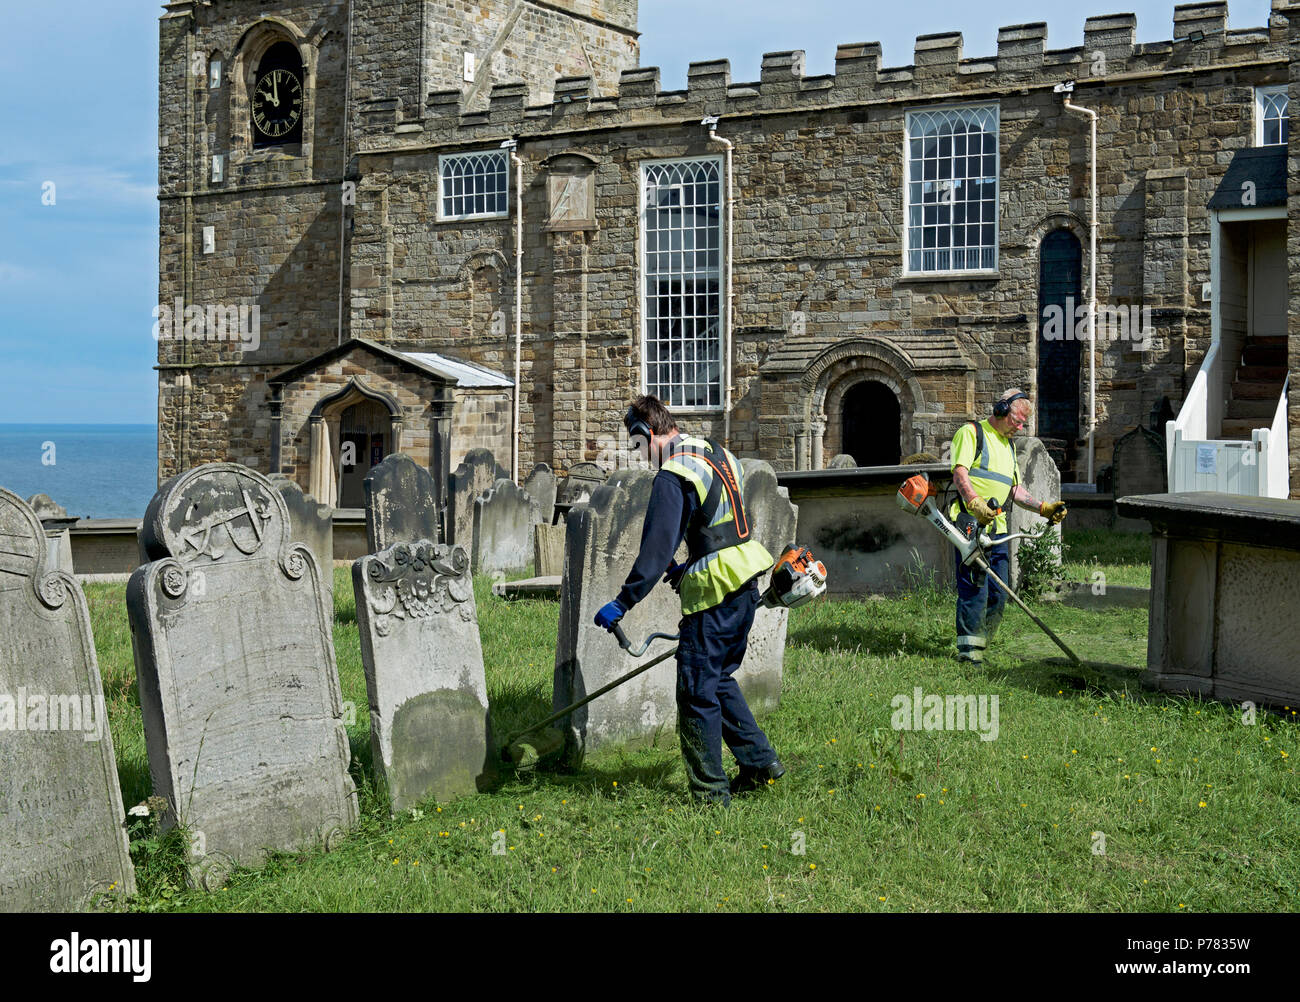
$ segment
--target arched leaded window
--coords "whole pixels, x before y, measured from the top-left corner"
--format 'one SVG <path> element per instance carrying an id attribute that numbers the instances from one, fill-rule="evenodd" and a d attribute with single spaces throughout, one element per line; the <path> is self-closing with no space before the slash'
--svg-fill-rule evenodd
<path id="1" fill-rule="evenodd" d="M 910 274 L 993 270 L 997 268 L 999 136 L 999 110 L 996 105 L 918 110 L 906 114 L 907 140 L 905 271 Z"/>
<path id="2" fill-rule="evenodd" d="M 506 151 L 499 150 L 487 152 L 445 155 L 439 158 L 440 184 L 439 219 L 443 221 L 503 217 L 508 215 L 509 163 Z"/>
<path id="3" fill-rule="evenodd" d="M 1280 145 L 1284 146 L 1288 143 L 1289 108 L 1289 98 L 1287 85 L 1256 88 L 1256 146 Z"/>
<path id="4" fill-rule="evenodd" d="M 721 276 L 722 239 L 721 160 L 716 158 L 644 163 L 642 172 L 643 204 L 644 381 L 646 392 L 677 408 L 708 408 L 720 406 L 722 393 Z"/>

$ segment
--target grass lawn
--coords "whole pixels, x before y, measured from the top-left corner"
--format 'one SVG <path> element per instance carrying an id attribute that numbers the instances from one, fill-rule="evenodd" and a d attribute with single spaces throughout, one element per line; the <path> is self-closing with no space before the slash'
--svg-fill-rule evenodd
<path id="1" fill-rule="evenodd" d="M 1110 585 L 1150 587 L 1151 539 L 1149 533 L 1117 532 L 1099 529 L 1073 530 L 1063 525 L 1063 571 L 1066 580 L 1092 583 L 1098 570 L 1105 575 L 1104 581 Z"/>
<path id="2" fill-rule="evenodd" d="M 141 871 L 137 909 L 199 911 L 1004 911 L 1283 911 L 1300 901 L 1300 743 L 1294 714 L 1243 725 L 1239 709 L 1142 691 L 1131 673 L 1113 668 L 1076 672 L 1042 661 L 1058 651 L 1019 611 L 1011 608 L 984 668 L 961 667 L 952 659 L 954 597 L 931 590 L 883 601 L 817 603 L 791 614 L 782 706 L 762 722 L 789 771 L 778 784 L 725 810 L 692 806 L 675 749 L 599 753 L 574 774 L 510 774 L 496 791 L 393 818 L 372 793 L 366 693 L 349 576 L 336 570 L 336 644 L 343 696 L 358 708 L 350 732 L 363 816 L 358 828 L 335 852 L 280 853 L 259 871 L 238 871 L 213 894 L 182 889 L 156 856 Z M 475 590 L 497 735 L 549 713 L 558 603 L 495 600 L 482 580 Z M 138 803 L 151 792 L 121 585 L 87 587 L 126 805 Z M 1043 602 L 1039 613 L 1084 659 L 1137 667 L 1145 663 L 1147 610 L 1090 611 Z M 973 732 L 891 730 L 892 697 L 922 692 L 998 696 L 999 736 L 986 742 Z M 1126 567 L 1132 554 L 1119 546 L 1093 550 L 1106 566 Z"/>

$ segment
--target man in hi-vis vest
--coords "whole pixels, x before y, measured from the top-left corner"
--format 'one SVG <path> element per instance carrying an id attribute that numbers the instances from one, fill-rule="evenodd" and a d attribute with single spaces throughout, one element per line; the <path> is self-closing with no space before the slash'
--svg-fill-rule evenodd
<path id="1" fill-rule="evenodd" d="M 1038 503 L 1020 483 L 1013 436 L 1024 427 L 1033 411 L 1029 397 L 1019 389 L 1010 389 L 994 405 L 991 418 L 963 425 L 953 437 L 951 447 L 951 468 L 959 499 L 950 507 L 949 516 L 955 522 L 963 513 L 973 517 L 981 529 L 991 525 L 993 538 L 1007 534 L 1007 511 L 1011 502 L 1038 513 L 1057 525 L 1068 512 L 1061 501 Z M 959 661 L 981 663 L 986 648 L 998 629 L 1008 597 L 978 566 L 961 564 L 961 555 L 956 553 L 957 587 L 956 635 Z M 985 551 L 990 570 L 1008 584 L 1009 543 L 1000 543 Z"/>
<path id="2" fill-rule="evenodd" d="M 598 611 L 595 624 L 608 630 L 651 591 L 661 576 L 680 594 L 683 617 L 679 625 L 677 701 L 679 735 L 690 791 L 697 800 L 730 804 L 730 795 L 764 787 L 785 773 L 764 732 L 758 727 L 734 677 L 743 660 L 760 596 L 756 580 L 773 565 L 773 558 L 756 538 L 743 506 L 743 472 L 739 460 L 713 440 L 683 436 L 666 406 L 654 396 L 639 396 L 623 418 L 632 442 L 659 470 L 652 485 L 638 556 L 618 596 Z M 724 739 L 741 767 L 730 785 L 723 768 L 721 744 Z M 689 553 L 684 564 L 673 564 L 674 554 L 685 537 Z"/>

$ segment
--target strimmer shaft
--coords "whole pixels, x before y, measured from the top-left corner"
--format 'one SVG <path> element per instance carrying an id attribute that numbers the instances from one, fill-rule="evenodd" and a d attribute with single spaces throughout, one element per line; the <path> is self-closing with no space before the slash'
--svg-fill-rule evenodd
<path id="1" fill-rule="evenodd" d="M 1069 658 L 1074 665 L 1081 665 L 1080 659 L 1074 653 L 1042 620 L 1037 617 L 1006 583 L 1001 580 L 990 568 L 987 562 L 977 554 L 971 560 L 978 566 L 994 581 L 1004 590 L 1035 623 Z"/>

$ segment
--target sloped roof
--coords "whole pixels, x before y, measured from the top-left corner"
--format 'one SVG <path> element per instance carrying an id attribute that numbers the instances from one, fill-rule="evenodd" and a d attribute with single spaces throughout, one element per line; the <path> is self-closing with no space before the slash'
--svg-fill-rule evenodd
<path id="1" fill-rule="evenodd" d="M 382 358 L 392 360 L 405 368 L 433 378 L 438 382 L 463 387 L 512 387 L 515 383 L 504 374 L 477 364 L 437 353 L 402 351 L 366 338 L 354 337 L 271 377 L 267 382 L 273 385 L 287 384 L 322 367 L 335 359 L 356 349 L 361 349 Z"/>
<path id="2" fill-rule="evenodd" d="M 1211 209 L 1257 208 L 1287 206 L 1287 147 L 1278 145 L 1237 150 L 1224 177 L 1207 205 Z M 1246 205 L 1243 201 L 1244 193 L 1243 186 L 1249 182 L 1254 184 L 1254 204 Z"/>
<path id="3" fill-rule="evenodd" d="M 772 351 L 759 368 L 762 374 L 802 374 L 821 355 L 828 350 L 855 342 L 880 343 L 895 350 L 915 370 L 972 370 L 977 367 L 966 355 L 955 335 L 947 329 L 913 330 L 863 333 L 852 337 L 807 335 L 788 338 Z"/>

